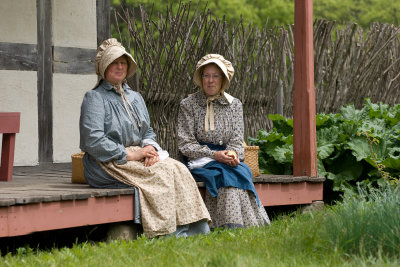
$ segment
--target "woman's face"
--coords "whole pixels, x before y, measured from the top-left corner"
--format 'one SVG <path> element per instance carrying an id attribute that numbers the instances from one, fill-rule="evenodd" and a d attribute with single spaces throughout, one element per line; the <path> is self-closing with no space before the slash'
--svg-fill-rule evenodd
<path id="1" fill-rule="evenodd" d="M 202 75 L 202 79 L 203 91 L 205 92 L 206 96 L 213 96 L 219 93 L 221 89 L 223 79 L 222 72 L 218 66 L 214 64 L 209 64 L 204 67 Z"/>
<path id="2" fill-rule="evenodd" d="M 125 78 L 127 74 L 128 64 L 127 60 L 125 56 L 121 56 L 112 62 L 107 68 L 105 72 L 105 78 L 109 83 L 114 84 L 120 84 Z"/>

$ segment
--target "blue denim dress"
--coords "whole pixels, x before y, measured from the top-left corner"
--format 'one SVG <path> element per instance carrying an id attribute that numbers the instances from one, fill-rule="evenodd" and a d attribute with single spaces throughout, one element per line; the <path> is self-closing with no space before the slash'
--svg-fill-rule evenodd
<path id="1" fill-rule="evenodd" d="M 80 127 L 80 149 L 86 153 L 83 159 L 85 180 L 91 186 L 98 188 L 126 188 L 131 187 L 116 180 L 104 171 L 97 162 L 105 162 L 113 160 L 119 164 L 126 164 L 126 152 L 125 147 L 132 146 L 142 146 L 151 145 L 155 147 L 157 151 L 162 150 L 155 140 L 156 136 L 153 130 L 150 126 L 150 118 L 144 101 L 142 97 L 139 93 L 132 90 L 127 84 L 123 84 L 123 89 L 136 114 L 128 109 L 132 116 L 137 116 L 138 121 L 130 119 L 122 101 L 121 94 L 115 91 L 111 84 L 103 80 L 97 88 L 86 92 L 81 106 Z M 135 222 L 140 223 L 140 208 L 138 190 L 135 186 Z"/>

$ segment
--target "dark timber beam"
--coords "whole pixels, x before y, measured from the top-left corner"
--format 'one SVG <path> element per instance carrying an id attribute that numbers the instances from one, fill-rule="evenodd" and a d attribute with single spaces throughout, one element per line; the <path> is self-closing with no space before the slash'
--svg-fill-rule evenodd
<path id="1" fill-rule="evenodd" d="M 105 40 L 111 37 L 110 30 L 110 0 L 96 0 L 96 4 L 97 30 L 97 46 L 101 46 L 99 45 Z"/>
<path id="2" fill-rule="evenodd" d="M 52 60 L 52 23 L 51 0 L 37 0 L 37 51 L 38 55 L 37 70 L 38 79 L 37 83 L 38 99 L 38 120 L 39 146 L 38 150 L 39 156 L 39 164 L 45 163 L 49 163 L 53 161 L 53 140 L 52 129 L 53 125 L 52 112 L 52 89 L 53 79 L 52 71 L 53 67 Z"/>
<path id="3" fill-rule="evenodd" d="M 37 71 L 37 62 L 38 64 L 37 55 L 37 45 L 33 44 L 14 43 L 0 42 L 0 70 L 9 70 L 32 71 Z"/>
<path id="4" fill-rule="evenodd" d="M 81 74 L 95 74 L 94 58 L 95 58 L 97 51 L 96 49 L 90 49 L 67 47 L 59 47 L 55 46 L 57 47 L 53 47 L 53 72 L 56 73 Z"/>
<path id="5" fill-rule="evenodd" d="M 294 75 L 294 100 L 293 107 L 294 119 L 293 162 L 293 176 L 306 176 L 317 177 L 316 125 L 315 118 L 316 114 L 315 101 L 314 74 L 313 29 L 313 0 L 295 0 L 295 20 L 294 24 L 295 32 L 294 34 L 295 38 Z"/>

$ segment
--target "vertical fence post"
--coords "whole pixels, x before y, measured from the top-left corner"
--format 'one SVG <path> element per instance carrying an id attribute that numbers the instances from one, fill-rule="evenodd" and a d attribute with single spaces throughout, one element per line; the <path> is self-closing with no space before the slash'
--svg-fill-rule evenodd
<path id="1" fill-rule="evenodd" d="M 283 88 L 282 81 L 279 77 L 279 85 L 277 97 L 277 111 L 276 109 L 277 114 L 279 114 L 283 116 Z"/>
<path id="2" fill-rule="evenodd" d="M 316 133 L 315 112 L 314 64 L 313 33 L 313 0 L 295 0 L 295 21 L 294 25 L 295 31 L 294 37 L 295 41 L 294 71 L 294 89 L 293 112 L 294 123 L 293 128 L 294 132 L 293 149 L 293 176 L 308 176 L 317 177 L 317 171 Z"/>

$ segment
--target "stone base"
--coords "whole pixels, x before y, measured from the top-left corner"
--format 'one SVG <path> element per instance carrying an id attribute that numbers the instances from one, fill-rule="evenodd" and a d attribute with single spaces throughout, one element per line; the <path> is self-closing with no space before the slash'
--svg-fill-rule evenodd
<path id="1" fill-rule="evenodd" d="M 114 240 L 119 240 L 117 239 L 129 241 L 130 240 L 136 240 L 137 238 L 142 232 L 140 225 L 132 223 L 124 222 L 122 223 L 115 223 L 110 225 L 108 230 L 107 233 L 107 237 L 106 242 L 108 243 Z"/>
<path id="2" fill-rule="evenodd" d="M 311 204 L 305 205 L 302 207 L 302 213 L 312 212 L 313 211 L 322 210 L 324 207 L 324 202 L 322 201 L 313 201 Z"/>

